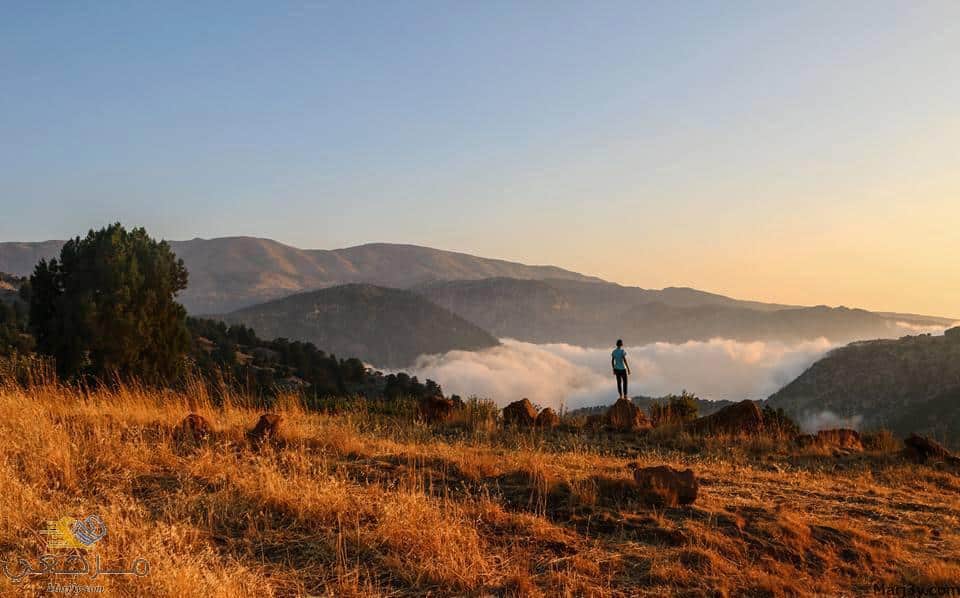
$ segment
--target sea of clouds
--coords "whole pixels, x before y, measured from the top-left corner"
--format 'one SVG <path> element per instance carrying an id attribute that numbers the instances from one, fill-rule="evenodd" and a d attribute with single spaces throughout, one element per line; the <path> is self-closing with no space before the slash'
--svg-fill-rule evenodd
<path id="1" fill-rule="evenodd" d="M 423 355 L 407 371 L 421 379 L 432 379 L 441 384 L 447 394 L 491 398 L 501 405 L 525 397 L 542 407 L 573 408 L 611 403 L 618 397 L 610 365 L 610 348 L 590 348 L 561 343 L 537 344 L 502 338 L 500 346 L 477 352 L 453 351 L 439 355 Z M 791 343 L 771 341 L 744 342 L 725 339 L 679 343 L 654 343 L 626 348 L 632 371 L 629 391 L 631 396 L 641 395 L 657 397 L 686 390 L 706 399 L 764 399 L 791 381 L 826 353 L 838 345 L 824 338 Z M 858 421 L 842 419 L 830 413 L 810 415 L 811 421 L 804 421 L 804 428 L 819 429 L 835 423 L 857 428 Z M 891 337 L 922 332 L 942 334 L 944 327 L 921 327 L 898 322 L 891 330 Z"/>
<path id="2" fill-rule="evenodd" d="M 542 406 L 574 408 L 613 402 L 618 397 L 610 365 L 610 349 L 588 348 L 567 344 L 535 344 L 503 338 L 500 346 L 477 352 L 453 351 L 440 355 L 421 356 L 409 371 L 422 379 L 428 378 L 439 382 L 447 393 L 490 398 L 502 404 L 525 397 Z M 764 399 L 798 375 L 834 345 L 825 339 L 790 344 L 777 342 L 743 342 L 721 339 L 707 341 L 692 341 L 680 344 L 656 343 L 626 348 L 631 369 L 630 395 L 660 396 L 685 390 L 710 399 Z"/>

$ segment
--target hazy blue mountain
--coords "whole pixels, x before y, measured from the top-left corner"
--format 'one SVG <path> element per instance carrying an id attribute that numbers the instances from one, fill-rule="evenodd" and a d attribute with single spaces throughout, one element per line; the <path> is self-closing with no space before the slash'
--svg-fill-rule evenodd
<path id="1" fill-rule="evenodd" d="M 253 329 L 261 337 L 308 341 L 328 352 L 341 356 L 356 356 L 379 367 L 396 368 L 408 366 L 420 355 L 446 352 L 452 350 L 478 350 L 498 345 L 498 340 L 477 326 L 409 291 L 359 284 L 349 284 L 295 295 L 235 311 L 221 318 L 230 323 L 242 323 Z"/>
<path id="2" fill-rule="evenodd" d="M 533 342 L 562 342 L 592 346 L 608 346 L 618 337 L 630 344 L 706 340 L 718 337 L 742 340 L 773 340 L 792 341 L 825 337 L 838 342 L 869 338 L 896 336 L 903 332 L 895 323 L 906 320 L 918 325 L 945 325 L 949 320 L 922 317 L 884 316 L 858 309 L 819 307 L 793 307 L 742 301 L 690 289 L 651 290 L 605 283 L 562 280 L 521 280 L 498 278 L 485 280 L 432 282 L 414 287 L 416 292 L 498 336 Z"/>

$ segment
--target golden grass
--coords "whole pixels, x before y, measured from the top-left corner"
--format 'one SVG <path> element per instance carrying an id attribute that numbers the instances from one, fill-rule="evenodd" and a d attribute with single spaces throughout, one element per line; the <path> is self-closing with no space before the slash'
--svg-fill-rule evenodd
<path id="1" fill-rule="evenodd" d="M 0 557 L 15 564 L 18 557 L 34 562 L 47 548 L 39 531 L 48 520 L 99 514 L 110 530 L 95 550 L 111 566 L 142 556 L 151 563 L 149 576 L 101 576 L 96 579 L 29 576 L 16 583 L 0 573 L 0 593 L 17 596 L 43 592 L 51 581 L 102 586 L 105 595 L 139 596 L 478 595 L 556 596 L 687 595 L 858 595 L 871 592 L 875 584 L 941 587 L 960 584 L 960 479 L 955 472 L 910 465 L 888 451 L 842 457 L 790 452 L 779 442 L 761 439 L 671 437 L 665 430 L 648 439 L 575 430 L 543 434 L 497 428 L 488 417 L 467 417 L 435 428 L 404 418 L 352 412 L 332 415 L 306 412 L 295 397 L 282 397 L 274 410 L 285 417 L 282 438 L 264 447 L 250 446 L 244 434 L 261 413 L 227 391 L 211 397 L 199 386 L 188 393 L 156 392 L 130 387 L 85 392 L 49 384 L 28 387 L 0 386 Z M 702 482 L 700 499 L 691 508 L 651 509 L 636 503 L 630 496 L 631 462 L 693 468 Z M 176 444 L 173 429 L 188 412 L 200 413 L 216 430 L 207 442 L 195 447 Z"/>

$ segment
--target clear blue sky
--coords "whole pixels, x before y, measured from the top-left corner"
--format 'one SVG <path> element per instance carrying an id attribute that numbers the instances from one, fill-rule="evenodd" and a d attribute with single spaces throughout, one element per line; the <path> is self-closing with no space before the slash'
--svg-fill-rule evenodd
<path id="1" fill-rule="evenodd" d="M 534 263 L 552 263 L 640 286 L 689 285 L 751 298 L 801 303 L 847 304 L 960 315 L 960 283 L 955 282 L 960 240 L 960 2 L 447 2 L 3 3 L 0 12 L 0 241 L 62 238 L 117 220 L 171 239 L 245 234 L 268 237 L 306 248 L 330 248 L 372 241 L 409 242 Z"/>

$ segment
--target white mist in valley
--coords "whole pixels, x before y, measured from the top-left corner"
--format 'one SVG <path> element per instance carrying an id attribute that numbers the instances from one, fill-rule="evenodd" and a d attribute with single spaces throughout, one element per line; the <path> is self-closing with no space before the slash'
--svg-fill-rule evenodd
<path id="1" fill-rule="evenodd" d="M 828 410 L 817 413 L 807 414 L 799 420 L 799 424 L 802 430 L 807 433 L 815 433 L 821 430 L 844 428 L 850 429 L 859 430 L 863 420 L 862 415 L 855 415 L 847 417 L 840 416 Z"/>
<path id="2" fill-rule="evenodd" d="M 453 351 L 440 355 L 421 356 L 408 372 L 423 379 L 429 378 L 441 384 L 446 393 L 490 398 L 502 404 L 525 397 L 542 406 L 574 408 L 613 402 L 617 396 L 610 365 L 610 349 L 588 348 L 566 344 L 534 344 L 504 338 L 500 346 L 479 352 Z M 743 342 L 721 339 L 693 341 L 679 344 L 657 343 L 626 348 L 632 373 L 630 380 L 630 395 L 660 396 L 687 390 L 707 399 L 764 399 L 792 379 L 835 345 L 824 339 L 790 344 L 777 342 Z"/>

